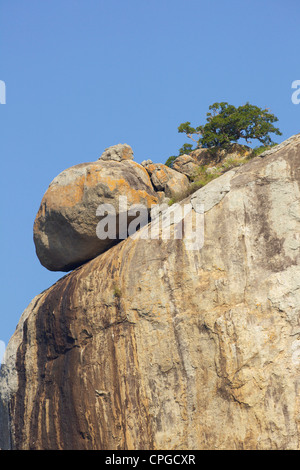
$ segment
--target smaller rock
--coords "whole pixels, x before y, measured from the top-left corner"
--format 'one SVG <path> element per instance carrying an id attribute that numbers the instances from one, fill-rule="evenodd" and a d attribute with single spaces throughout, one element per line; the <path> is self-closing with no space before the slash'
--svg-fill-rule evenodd
<path id="1" fill-rule="evenodd" d="M 152 160 L 148 159 L 149 160 L 145 160 L 140 164 L 144 167 L 148 167 L 146 166 L 153 164 Z"/>
<path id="2" fill-rule="evenodd" d="M 163 191 L 168 198 L 172 198 L 187 191 L 189 187 L 189 181 L 187 176 L 174 170 L 163 164 L 151 164 L 146 167 L 146 169 L 150 176 L 153 185 L 156 191 L 160 192 Z"/>
<path id="3" fill-rule="evenodd" d="M 156 196 L 158 199 L 158 203 L 159 205 L 166 204 L 168 205 L 171 200 L 171 198 L 166 196 L 165 192 L 163 191 L 158 191 L 156 192 Z"/>
<path id="4" fill-rule="evenodd" d="M 189 177 L 193 177 L 196 173 L 199 166 L 199 165 L 196 164 L 195 159 L 188 155 L 184 154 L 177 157 L 174 161 L 173 165 L 173 169 L 179 172 L 184 174 Z"/>
<path id="5" fill-rule="evenodd" d="M 131 147 L 127 144 L 118 144 L 105 149 L 105 150 L 99 159 L 106 161 L 117 161 L 119 162 L 125 160 L 133 160 L 133 151 Z"/>

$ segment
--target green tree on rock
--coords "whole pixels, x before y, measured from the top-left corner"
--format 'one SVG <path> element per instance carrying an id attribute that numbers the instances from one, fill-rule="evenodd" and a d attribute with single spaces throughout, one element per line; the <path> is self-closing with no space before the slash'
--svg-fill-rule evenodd
<path id="1" fill-rule="evenodd" d="M 185 133 L 191 139 L 197 143 L 197 148 L 201 147 L 206 148 L 217 147 L 226 148 L 232 143 L 237 142 L 241 139 L 245 140 L 247 144 L 253 139 L 257 140 L 265 146 L 274 144 L 269 134 L 273 133 L 277 135 L 282 135 L 278 128 L 274 127 L 273 123 L 278 121 L 278 118 L 267 109 L 263 109 L 248 103 L 242 106 L 236 107 L 225 102 L 215 103 L 209 107 L 209 111 L 206 115 L 207 121 L 205 125 L 193 128 L 190 122 L 181 123 L 178 129 L 178 133 Z M 190 153 L 191 149 L 191 144 L 184 144 L 180 151 L 186 146 Z"/>

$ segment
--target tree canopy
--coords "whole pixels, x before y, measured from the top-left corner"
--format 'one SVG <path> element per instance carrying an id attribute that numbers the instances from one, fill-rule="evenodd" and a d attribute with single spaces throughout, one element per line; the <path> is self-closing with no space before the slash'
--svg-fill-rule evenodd
<path id="1" fill-rule="evenodd" d="M 212 147 L 220 147 L 225 148 L 232 143 L 237 142 L 241 139 L 245 140 L 247 144 L 253 139 L 257 140 L 264 145 L 270 145 L 274 144 L 269 134 L 273 133 L 277 135 L 282 135 L 279 129 L 273 126 L 273 123 L 278 121 L 278 118 L 267 109 L 263 109 L 248 103 L 244 105 L 236 107 L 225 102 L 215 103 L 209 107 L 209 111 L 206 115 L 206 124 L 193 128 L 190 122 L 181 123 L 178 129 L 178 133 L 184 133 L 192 140 L 197 143 L 197 147 L 211 148 Z M 179 153 L 189 153 L 192 149 L 192 144 L 184 144 Z"/>

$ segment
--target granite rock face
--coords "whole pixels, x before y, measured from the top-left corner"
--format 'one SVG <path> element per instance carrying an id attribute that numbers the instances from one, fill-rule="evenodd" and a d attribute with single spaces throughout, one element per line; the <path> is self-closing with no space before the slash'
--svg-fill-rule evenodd
<path id="1" fill-rule="evenodd" d="M 183 239 L 176 238 L 179 222 L 170 224 L 170 239 L 146 237 L 154 222 L 69 274 L 34 299 L 21 318 L 20 323 L 8 346 L 8 359 L 0 383 L 0 421 L 4 427 L 0 437 L 0 447 L 18 449 L 251 449 L 300 449 L 300 134 L 283 146 L 219 177 L 180 203 L 191 208 L 184 220 Z M 197 247 L 188 242 L 203 230 L 204 241 Z M 197 221 L 199 205 L 204 212 Z"/>
<path id="2" fill-rule="evenodd" d="M 95 162 L 79 164 L 64 171 L 53 180 L 43 198 L 34 225 L 34 239 L 37 255 L 42 265 L 51 271 L 69 271 L 100 254 L 115 244 L 117 239 L 100 239 L 96 234 L 97 226 L 101 219 L 97 212 L 99 205 L 110 204 L 114 209 L 117 216 L 127 212 L 130 207 L 135 204 L 140 204 L 150 209 L 158 200 L 147 172 L 142 166 L 131 160 L 111 161 L 101 159 Z M 121 205 L 120 196 L 127 198 L 127 204 Z"/>

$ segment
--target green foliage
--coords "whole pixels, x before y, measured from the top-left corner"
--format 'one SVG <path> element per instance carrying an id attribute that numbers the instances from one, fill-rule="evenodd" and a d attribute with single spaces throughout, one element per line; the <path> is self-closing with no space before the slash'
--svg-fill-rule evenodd
<path id="1" fill-rule="evenodd" d="M 193 149 L 193 145 L 191 144 L 189 144 L 185 143 L 179 150 L 179 155 L 190 154 Z"/>
<path id="2" fill-rule="evenodd" d="M 190 122 L 186 122 L 181 124 L 180 125 L 178 128 L 178 132 L 181 133 L 186 133 L 188 137 L 192 137 L 190 136 L 193 135 L 197 133 L 196 129 L 190 126 L 191 123 Z"/>
<path id="3" fill-rule="evenodd" d="M 232 142 L 237 142 L 241 139 L 245 139 L 247 143 L 252 139 L 258 140 L 265 146 L 274 144 L 269 134 L 273 133 L 277 135 L 282 135 L 278 128 L 274 127 L 273 123 L 278 121 L 278 118 L 272 114 L 267 109 L 263 109 L 248 103 L 242 106 L 236 107 L 225 102 L 215 103 L 209 107 L 209 111 L 206 115 L 207 121 L 204 126 L 192 127 L 190 122 L 181 123 L 178 129 L 178 133 L 185 133 L 188 137 L 197 142 L 198 147 L 210 148 L 212 147 L 227 148 Z M 202 135 L 196 141 L 192 136 L 194 135 Z"/>
<path id="4" fill-rule="evenodd" d="M 187 197 L 194 192 L 222 174 L 232 168 L 242 165 L 254 157 L 269 149 L 273 146 L 278 144 L 274 143 L 269 134 L 282 135 L 279 129 L 272 125 L 279 119 L 267 109 L 263 109 L 248 103 L 242 106 L 236 107 L 225 102 L 220 102 L 209 106 L 209 111 L 206 115 L 206 124 L 202 126 L 192 127 L 189 121 L 181 124 L 178 128 L 178 133 L 184 133 L 197 144 L 194 149 L 192 144 L 185 143 L 179 150 L 179 155 L 189 154 L 196 148 L 202 147 L 208 149 L 211 158 L 210 163 L 213 161 L 216 166 L 212 168 L 208 165 L 199 167 L 198 171 L 191 180 L 188 190 L 183 191 L 175 196 L 169 201 L 169 206 Z M 237 142 L 242 138 L 248 143 L 251 139 L 258 140 L 262 145 L 254 148 L 249 154 L 249 147 L 244 146 L 244 151 L 239 144 L 236 151 L 232 144 Z M 165 164 L 172 168 L 175 160 L 178 156 L 170 156 Z M 236 154 L 229 158 L 230 153 Z"/>
<path id="5" fill-rule="evenodd" d="M 250 154 L 243 156 L 241 155 L 229 157 L 219 163 L 215 167 L 211 167 L 210 164 L 206 165 L 200 165 L 192 178 L 188 189 L 178 193 L 169 200 L 169 205 L 179 202 L 192 194 L 199 189 L 203 187 L 213 180 L 219 177 L 219 176 L 233 168 L 240 166 L 248 162 L 254 156 L 252 152 Z M 261 149 L 266 150 L 271 147 L 265 147 L 265 146 Z"/>
<path id="6" fill-rule="evenodd" d="M 171 168 L 172 168 L 174 162 L 177 157 L 178 156 L 170 156 L 165 163 L 165 165 Z"/>

